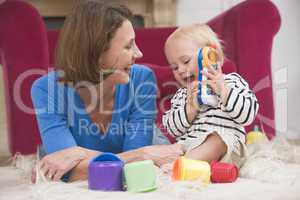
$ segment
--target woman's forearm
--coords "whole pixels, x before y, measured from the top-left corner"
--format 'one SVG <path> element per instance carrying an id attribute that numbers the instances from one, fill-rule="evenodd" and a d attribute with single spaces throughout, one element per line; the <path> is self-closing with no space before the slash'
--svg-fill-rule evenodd
<path id="1" fill-rule="evenodd" d="M 169 145 L 158 145 L 146 146 L 133 150 L 117 154 L 120 158 L 122 160 L 126 163 L 145 160 L 153 160 L 154 164 L 160 166 L 166 163 L 172 162 L 184 153 L 181 145 L 177 144 L 171 144 Z M 85 180 L 88 178 L 87 173 L 89 163 L 92 158 L 102 153 L 100 152 L 82 148 L 85 153 L 86 158 L 81 161 L 72 171 L 72 175 L 70 177 L 69 181 Z"/>
<path id="2" fill-rule="evenodd" d="M 72 170 L 72 172 L 69 179 L 70 182 L 81 180 L 85 180 L 88 178 L 87 173 L 88 166 L 91 159 L 101 154 L 101 152 L 87 149 L 86 148 L 78 147 L 80 150 L 85 156 L 85 158 L 78 163 Z"/>
<path id="3" fill-rule="evenodd" d="M 145 157 L 143 153 L 143 147 L 141 147 L 141 148 L 125 152 L 119 153 L 118 155 L 125 163 L 129 163 L 132 162 L 145 160 Z"/>
<path id="4" fill-rule="evenodd" d="M 87 174 L 88 168 L 88 166 L 91 159 L 101 154 L 101 152 L 97 151 L 95 151 L 79 147 L 84 153 L 85 154 L 85 158 L 77 165 L 73 169 L 71 175 L 69 179 L 70 182 L 81 180 L 86 180 L 88 177 L 88 172 Z M 125 152 L 118 154 L 119 157 L 126 163 L 137 161 L 145 160 L 145 159 L 142 152 L 142 148 L 138 148 L 140 149 L 137 149 Z"/>

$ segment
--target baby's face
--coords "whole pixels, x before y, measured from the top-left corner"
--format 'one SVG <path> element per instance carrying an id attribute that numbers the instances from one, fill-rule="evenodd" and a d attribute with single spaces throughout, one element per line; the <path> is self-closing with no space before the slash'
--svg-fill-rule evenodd
<path id="1" fill-rule="evenodd" d="M 174 75 L 176 80 L 183 86 L 185 87 L 194 81 L 198 80 L 198 75 L 199 73 L 197 59 L 197 55 L 199 48 L 199 46 L 191 40 L 186 38 L 172 38 L 168 40 L 165 47 L 165 51 L 166 57 L 169 63 Z"/>

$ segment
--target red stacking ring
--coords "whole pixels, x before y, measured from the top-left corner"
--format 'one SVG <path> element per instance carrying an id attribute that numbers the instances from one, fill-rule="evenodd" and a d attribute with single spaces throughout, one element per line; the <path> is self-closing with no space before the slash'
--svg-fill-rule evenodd
<path id="1" fill-rule="evenodd" d="M 238 168 L 233 164 L 217 162 L 212 162 L 211 165 L 211 182 L 216 183 L 229 183 L 233 182 L 237 179 L 238 175 Z"/>

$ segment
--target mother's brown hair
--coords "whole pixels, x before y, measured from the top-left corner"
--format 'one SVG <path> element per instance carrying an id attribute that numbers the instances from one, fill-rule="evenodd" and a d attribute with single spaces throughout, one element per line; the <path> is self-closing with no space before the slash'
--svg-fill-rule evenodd
<path id="1" fill-rule="evenodd" d="M 56 50 L 55 61 L 56 68 L 64 72 L 60 79 L 64 83 L 70 83 L 75 84 L 81 81 L 88 81 L 94 84 L 96 84 L 100 82 L 101 71 L 100 70 L 99 59 L 103 53 L 105 51 L 109 48 L 110 42 L 118 29 L 126 19 L 131 20 L 132 18 L 132 13 L 128 8 L 122 5 L 103 0 L 79 0 L 75 6 L 67 17 L 61 31 Z"/>

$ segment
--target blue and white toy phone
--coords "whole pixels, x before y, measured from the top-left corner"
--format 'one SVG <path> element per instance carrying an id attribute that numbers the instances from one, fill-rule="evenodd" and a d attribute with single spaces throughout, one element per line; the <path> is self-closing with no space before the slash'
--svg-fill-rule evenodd
<path id="1" fill-rule="evenodd" d="M 201 83 L 207 80 L 207 77 L 200 73 L 202 71 L 208 71 L 208 67 L 211 66 L 215 69 L 217 70 L 218 66 L 219 68 L 218 57 L 219 57 L 217 52 L 215 48 L 210 46 L 205 46 L 207 47 L 201 48 L 199 49 L 198 56 L 198 64 L 199 72 L 198 81 Z M 218 101 L 217 96 L 209 85 L 205 84 L 199 84 L 198 101 L 199 105 L 204 105 L 202 104 L 209 105 L 215 107 L 218 105 Z"/>

